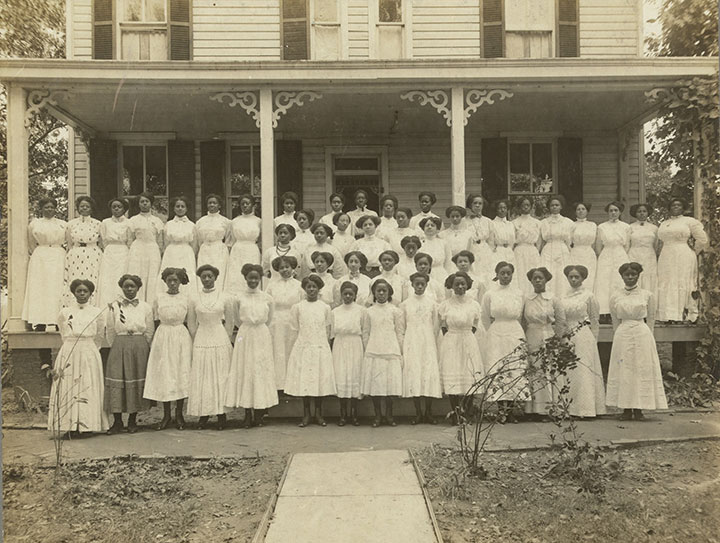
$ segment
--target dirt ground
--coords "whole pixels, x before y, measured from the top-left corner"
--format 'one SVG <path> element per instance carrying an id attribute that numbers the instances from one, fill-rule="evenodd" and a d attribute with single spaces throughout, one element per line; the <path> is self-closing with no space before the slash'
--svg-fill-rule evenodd
<path id="1" fill-rule="evenodd" d="M 425 475 L 427 487 L 444 540 L 448 543 L 474 542 L 575 543 L 586 541 L 609 542 L 720 542 L 720 443 L 711 441 L 670 444 L 622 450 L 615 453 L 622 469 L 618 477 L 607 482 L 604 495 L 578 493 L 578 485 L 572 481 L 546 477 L 555 453 L 548 451 L 517 453 L 491 453 L 484 456 L 483 465 L 490 474 L 487 480 L 461 477 L 462 467 L 460 458 L 455 451 L 431 447 L 415 453 Z"/>
<path id="2" fill-rule="evenodd" d="M 82 542 L 196 542 L 251 541 L 284 469 L 285 459 L 264 457 L 248 459 L 216 459 L 205 461 L 178 459 L 145 460 L 129 458 L 89 461 L 68 465 L 55 481 L 54 470 L 21 465 L 3 466 L 3 513 L 5 542 L 39 542 L 47 543 Z"/>

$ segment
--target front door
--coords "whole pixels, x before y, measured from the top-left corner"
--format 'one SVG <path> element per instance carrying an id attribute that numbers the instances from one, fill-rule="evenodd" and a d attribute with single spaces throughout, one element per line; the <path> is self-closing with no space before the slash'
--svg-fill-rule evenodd
<path id="1" fill-rule="evenodd" d="M 343 194 L 346 200 L 345 211 L 355 210 L 354 195 L 356 191 L 362 189 L 368 194 L 368 200 L 367 207 L 379 212 L 379 198 L 383 191 L 382 158 L 380 153 L 369 152 L 360 154 L 350 153 L 332 153 L 332 190 Z"/>

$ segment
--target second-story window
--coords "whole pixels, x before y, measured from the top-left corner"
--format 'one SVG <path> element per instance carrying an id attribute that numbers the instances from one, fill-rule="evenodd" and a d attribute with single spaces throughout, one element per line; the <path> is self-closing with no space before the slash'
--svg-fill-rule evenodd
<path id="1" fill-rule="evenodd" d="M 341 29 L 340 4 L 341 0 L 311 0 L 311 18 L 312 22 L 311 47 L 312 56 L 313 60 L 337 60 L 341 58 Z"/>
<path id="2" fill-rule="evenodd" d="M 545 58 L 553 56 L 553 31 L 555 27 L 555 0 L 505 0 L 505 39 L 506 57 L 513 58 Z"/>
<path id="3" fill-rule="evenodd" d="M 377 44 L 377 58 L 386 59 L 402 58 L 405 56 L 404 45 L 403 0 L 378 0 Z"/>
<path id="4" fill-rule="evenodd" d="M 122 8 L 120 25 L 121 55 L 123 60 L 164 60 L 168 58 L 167 43 L 166 4 L 165 0 L 122 0 L 123 4 Z"/>

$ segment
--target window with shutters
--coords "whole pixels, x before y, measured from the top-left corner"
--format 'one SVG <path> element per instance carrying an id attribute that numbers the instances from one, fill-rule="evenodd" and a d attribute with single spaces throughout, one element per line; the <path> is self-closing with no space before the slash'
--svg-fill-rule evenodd
<path id="1" fill-rule="evenodd" d="M 313 60 L 337 60 L 342 58 L 341 25 L 341 17 L 340 10 L 341 4 L 340 0 L 311 0 L 311 51 Z"/>
<path id="2" fill-rule="evenodd" d="M 145 191 L 149 191 L 155 196 L 154 207 L 158 214 L 168 216 L 168 161 L 167 144 L 155 142 L 149 143 L 138 143 L 134 142 L 120 145 L 120 161 L 121 183 L 120 194 L 132 198 Z"/>
<path id="3" fill-rule="evenodd" d="M 237 145 L 232 144 L 229 150 L 229 166 L 228 184 L 225 192 L 227 196 L 226 208 L 230 211 L 229 216 L 234 217 L 240 213 L 239 198 L 245 194 L 250 194 L 254 197 L 256 204 L 256 210 L 259 210 L 261 187 L 261 169 L 260 146 L 255 144 Z"/>
<path id="4" fill-rule="evenodd" d="M 579 16 L 578 9 L 579 0 L 557 0 L 557 31 L 556 48 L 558 57 L 579 57 Z"/>
<path id="5" fill-rule="evenodd" d="M 281 15 L 282 19 L 281 32 L 282 60 L 305 60 L 309 59 L 309 35 L 308 24 L 309 20 L 308 13 L 308 4 L 309 0 L 281 0 Z"/>
<path id="6" fill-rule="evenodd" d="M 505 0 L 505 45 L 506 49 L 505 56 L 509 58 L 547 58 L 553 56 L 553 32 L 555 28 L 555 0 Z"/>
<path id="7" fill-rule="evenodd" d="M 557 166 L 556 161 L 556 143 L 552 140 L 536 140 L 530 141 L 508 140 L 508 195 L 546 195 L 555 193 L 557 188 L 556 177 Z"/>
<path id="8" fill-rule="evenodd" d="M 168 59 L 167 35 L 166 0 L 122 0 L 119 22 L 120 36 L 120 46 L 121 58 L 125 60 L 164 60 Z"/>

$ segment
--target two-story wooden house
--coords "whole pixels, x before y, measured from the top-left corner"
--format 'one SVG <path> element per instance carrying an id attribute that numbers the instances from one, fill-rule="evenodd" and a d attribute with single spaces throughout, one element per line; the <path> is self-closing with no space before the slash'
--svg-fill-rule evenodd
<path id="1" fill-rule="evenodd" d="M 594 204 L 591 218 L 602 221 L 604 204 L 618 198 L 630 204 L 644 199 L 642 126 L 658 108 L 648 98 L 682 78 L 714 75 L 718 59 L 643 57 L 643 0 L 67 0 L 67 60 L 0 60 L 0 78 L 8 87 L 8 149 L 11 209 L 9 330 L 19 332 L 26 330 L 20 318 L 27 262 L 27 118 L 43 107 L 71 126 L 69 197 L 90 193 L 101 204 L 117 194 L 132 196 L 148 189 L 158 194 L 161 209 L 174 194 L 191 196 L 196 218 L 204 212 L 204 194 L 220 193 L 230 211 L 239 193 L 250 190 L 261 200 L 264 246 L 272 243 L 271 219 L 277 214 L 277 196 L 288 189 L 300 194 L 303 206 L 324 213 L 333 190 L 349 193 L 362 186 L 372 194 L 395 193 L 403 204 L 417 209 L 416 193 L 425 188 L 437 192 L 439 210 L 479 190 L 490 200 L 509 195 L 558 193 Z M 40 346 L 40 340 L 18 339 L 14 346 Z"/>

